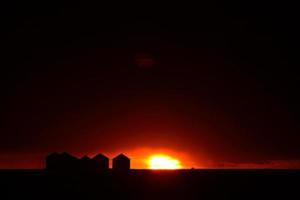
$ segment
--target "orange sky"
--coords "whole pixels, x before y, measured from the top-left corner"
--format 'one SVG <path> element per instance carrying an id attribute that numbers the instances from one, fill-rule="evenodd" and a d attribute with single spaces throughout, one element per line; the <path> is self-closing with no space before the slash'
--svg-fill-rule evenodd
<path id="1" fill-rule="evenodd" d="M 155 148 L 135 148 L 137 149 L 127 150 L 123 151 L 127 153 L 124 153 L 131 158 L 131 164 L 132 168 L 137 169 L 143 169 L 148 167 L 147 165 L 147 161 L 149 157 L 156 154 L 160 154 L 167 155 L 175 159 L 179 160 L 182 166 L 182 168 L 200 168 L 202 167 L 200 163 L 196 162 L 191 156 L 184 152 L 172 150 L 171 149 Z M 111 153 L 110 153 L 105 154 L 111 158 L 118 154 L 120 152 L 113 152 Z M 90 154 L 92 155 L 90 156 L 94 155 L 96 154 Z"/>
<path id="2" fill-rule="evenodd" d="M 167 155 L 175 159 L 179 160 L 181 165 L 183 169 L 196 168 L 196 169 L 215 168 L 219 169 L 226 168 L 235 168 L 239 169 L 244 168 L 268 168 L 281 169 L 279 168 L 288 169 L 300 169 L 300 160 L 269 160 L 262 162 L 217 162 L 210 159 L 204 156 L 196 158 L 186 152 L 178 151 L 169 149 L 159 148 L 145 148 L 127 149 L 111 152 L 101 152 L 108 156 L 110 159 L 122 152 L 131 158 L 131 169 L 143 169 L 148 168 L 147 163 L 148 158 L 152 155 L 158 154 L 162 154 Z M 46 154 L 25 154 L 14 154 L 0 155 L 0 169 L 27 169 L 44 168 L 44 159 Z M 86 154 L 91 157 L 100 152 L 94 152 Z M 85 155 L 84 153 L 79 154 L 73 154 L 79 158 Z"/>
<path id="3" fill-rule="evenodd" d="M 58 6 L 53 7 L 45 6 L 45 14 L 34 9 L 31 15 L 27 15 L 29 7 L 16 15 L 14 6 L 4 14 L 8 20 L 0 34 L 3 40 L 0 46 L 4 55 L 0 61 L 0 65 L 3 69 L 0 87 L 0 168 L 43 168 L 45 156 L 52 152 L 68 152 L 79 157 L 86 155 L 93 156 L 97 153 L 105 153 L 111 158 L 122 152 L 132 158 L 132 168 L 145 168 L 145 161 L 150 155 L 159 153 L 168 155 L 180 160 L 185 168 L 285 167 L 299 166 L 300 154 L 299 142 L 300 138 L 300 101 L 298 92 L 300 83 L 297 63 L 299 59 L 294 50 L 294 41 L 298 39 L 298 35 L 294 33 L 294 22 L 289 25 L 290 17 L 283 20 L 284 15 L 275 16 L 272 9 L 255 12 L 251 9 L 246 13 L 230 15 L 219 6 L 197 12 L 176 13 L 155 12 L 151 9 L 140 17 L 132 18 L 132 13 L 125 9 L 112 15 L 110 11 L 99 12 L 98 6 L 77 7 L 72 5 L 72 9 Z"/>

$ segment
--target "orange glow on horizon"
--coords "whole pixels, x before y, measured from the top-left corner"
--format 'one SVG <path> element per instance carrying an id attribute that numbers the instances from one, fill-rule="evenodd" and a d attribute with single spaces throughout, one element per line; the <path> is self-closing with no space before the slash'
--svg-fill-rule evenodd
<path id="1" fill-rule="evenodd" d="M 152 158 L 155 156 L 163 156 L 164 159 L 160 158 L 155 158 L 152 162 L 153 166 L 157 166 L 151 168 L 164 169 L 168 169 L 166 168 L 173 169 L 171 168 L 180 169 L 202 168 L 203 166 L 198 164 L 198 160 L 189 156 L 188 152 L 178 151 L 174 150 L 176 149 L 166 148 L 161 148 L 141 147 L 143 148 L 129 149 L 121 149 L 116 151 L 110 152 L 106 152 L 102 151 L 102 153 L 112 159 L 114 157 L 120 153 L 123 153 L 131 159 L 131 169 L 150 169 L 150 160 Z M 170 167 L 166 167 L 160 166 L 159 161 L 163 162 Z M 91 152 L 90 157 L 96 155 L 99 151 L 96 152 L 92 153 Z M 176 160 L 175 162 L 169 160 Z M 169 166 L 171 165 L 176 165 L 175 166 Z M 201 163 L 203 162 L 201 158 Z"/>
<path id="2" fill-rule="evenodd" d="M 180 169 L 182 168 L 181 163 L 179 160 L 175 159 L 170 156 L 162 154 L 154 154 L 156 155 L 152 155 L 147 161 L 148 167 L 148 169 Z"/>

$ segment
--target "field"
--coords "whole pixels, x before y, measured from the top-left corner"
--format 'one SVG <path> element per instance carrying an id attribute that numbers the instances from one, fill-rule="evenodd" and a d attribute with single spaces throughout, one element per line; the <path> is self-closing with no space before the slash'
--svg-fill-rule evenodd
<path id="1" fill-rule="evenodd" d="M 300 199 L 300 170 L 248 170 L 181 170 L 169 171 L 133 170 L 123 173 L 119 173 L 111 171 L 104 173 L 89 173 L 85 174 L 63 173 L 55 173 L 42 170 L 1 170 L 0 173 L 1 194 L 0 199 L 67 199 L 152 199 L 150 200 L 159 199 L 169 200 L 178 199 L 274 199 Z"/>

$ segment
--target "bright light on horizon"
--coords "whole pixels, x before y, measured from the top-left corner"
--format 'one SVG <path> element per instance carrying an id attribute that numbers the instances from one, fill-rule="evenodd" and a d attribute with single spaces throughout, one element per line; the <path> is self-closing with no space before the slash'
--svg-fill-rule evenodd
<path id="1" fill-rule="evenodd" d="M 160 154 L 157 154 L 150 156 L 148 160 L 147 159 L 148 169 L 181 169 L 182 167 L 180 161 L 171 157 L 171 156 Z"/>

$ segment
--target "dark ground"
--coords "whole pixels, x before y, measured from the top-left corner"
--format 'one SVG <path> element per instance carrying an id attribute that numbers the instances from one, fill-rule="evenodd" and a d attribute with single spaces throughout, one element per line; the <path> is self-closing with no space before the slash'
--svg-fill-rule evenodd
<path id="1" fill-rule="evenodd" d="M 2 170 L 0 173 L 1 187 L 1 199 L 92 199 L 176 199 L 274 199 L 300 199 L 299 188 L 300 170 L 189 170 L 167 171 L 135 170 L 125 173 L 108 172 L 101 174 L 61 174 L 46 172 L 42 170 Z"/>

